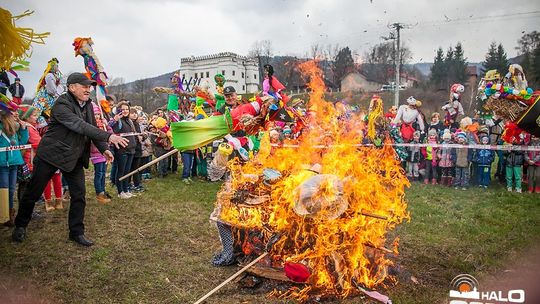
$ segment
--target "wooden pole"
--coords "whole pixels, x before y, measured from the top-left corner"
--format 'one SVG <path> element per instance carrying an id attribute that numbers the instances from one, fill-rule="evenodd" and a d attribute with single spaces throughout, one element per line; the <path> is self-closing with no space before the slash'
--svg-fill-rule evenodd
<path id="1" fill-rule="evenodd" d="M 268 255 L 268 252 L 262 253 L 259 257 L 254 260 L 237 272 L 230 277 L 212 290 L 206 294 L 194 303 L 195 304 L 199 304 L 201 303 L 211 295 L 220 289 L 225 285 L 238 276 L 244 272 L 263 258 Z"/>
<path id="2" fill-rule="evenodd" d="M 178 150 L 177 149 L 173 149 L 165 154 L 142 166 L 135 170 L 119 178 L 119 181 L 121 181 L 131 176 L 160 161 L 178 152 Z"/>

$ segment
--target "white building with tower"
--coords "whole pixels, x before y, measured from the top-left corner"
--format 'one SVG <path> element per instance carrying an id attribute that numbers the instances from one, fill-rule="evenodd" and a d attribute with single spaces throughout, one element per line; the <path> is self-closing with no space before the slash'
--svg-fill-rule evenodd
<path id="1" fill-rule="evenodd" d="M 201 84 L 207 81 L 212 89 L 215 87 L 214 76 L 221 73 L 226 79 L 225 86 L 233 86 L 238 94 L 251 93 L 258 93 L 261 80 L 259 78 L 259 67 L 256 59 L 240 55 L 230 52 L 225 52 L 216 54 L 196 57 L 194 56 L 181 58 L 180 76 L 184 79 L 184 83 L 188 83 L 191 79 L 191 84 L 196 83 Z"/>

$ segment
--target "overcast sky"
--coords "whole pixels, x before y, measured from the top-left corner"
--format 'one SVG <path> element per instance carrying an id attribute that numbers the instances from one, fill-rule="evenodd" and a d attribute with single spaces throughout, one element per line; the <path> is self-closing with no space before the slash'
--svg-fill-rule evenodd
<path id="1" fill-rule="evenodd" d="M 171 0 L 167 1 L 133 0 L 56 1 L 36 0 L 6 0 L 1 6 L 18 15 L 27 9 L 34 10 L 34 14 L 18 21 L 17 26 L 31 27 L 38 32 L 52 32 L 45 44 L 35 46 L 31 59 L 31 72 L 22 72 L 20 76 L 27 88 L 34 88 L 49 59 L 56 56 L 60 61 L 60 69 L 65 74 L 75 71 L 83 71 L 83 58 L 74 56 L 72 42 L 75 37 L 93 37 L 95 51 L 109 77 L 123 77 L 126 81 L 155 76 L 178 69 L 182 57 L 204 55 L 227 51 L 246 55 L 255 40 L 272 40 L 275 55 L 305 55 L 313 43 L 346 45 L 361 56 L 371 46 L 381 41 L 380 36 L 389 36 L 388 24 L 400 21 L 411 26 L 402 31 L 402 37 L 413 53 L 413 62 L 432 62 L 439 45 L 445 49 L 459 41 L 463 44 L 466 57 L 473 62 L 482 61 L 491 41 L 502 42 L 510 58 L 515 56 L 516 41 L 525 33 L 540 29 L 540 0 L 477 1 L 467 0 L 401 0 L 397 1 L 367 0 L 345 0 L 341 1 L 317 0 L 302 1 L 284 0 L 213 0 L 199 1 Z"/>

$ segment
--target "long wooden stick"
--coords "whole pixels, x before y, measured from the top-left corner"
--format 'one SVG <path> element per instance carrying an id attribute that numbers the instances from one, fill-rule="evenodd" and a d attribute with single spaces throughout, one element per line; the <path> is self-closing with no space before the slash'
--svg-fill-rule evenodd
<path id="1" fill-rule="evenodd" d="M 203 302 L 204 300 L 217 291 L 232 280 L 244 272 L 263 258 L 268 255 L 268 252 L 262 253 L 259 257 L 254 260 L 237 272 L 230 277 L 212 290 L 206 294 L 194 303 L 195 304 L 199 304 Z"/>
<path id="2" fill-rule="evenodd" d="M 165 154 L 142 166 L 135 170 L 119 178 L 119 181 L 121 181 L 131 176 L 160 161 L 178 152 L 178 150 L 177 149 L 173 149 Z"/>

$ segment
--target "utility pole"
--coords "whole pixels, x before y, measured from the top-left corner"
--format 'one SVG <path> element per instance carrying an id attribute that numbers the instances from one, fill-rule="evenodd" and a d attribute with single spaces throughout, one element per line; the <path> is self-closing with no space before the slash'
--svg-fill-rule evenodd
<path id="1" fill-rule="evenodd" d="M 403 27 L 404 26 L 400 23 L 393 23 L 390 27 L 395 29 L 396 31 L 396 54 L 395 59 L 396 57 L 395 64 L 395 82 L 394 93 L 395 91 L 394 98 L 394 105 L 397 107 L 399 104 L 399 100 L 400 78 L 400 65 L 401 61 L 400 54 L 400 31 Z"/>

